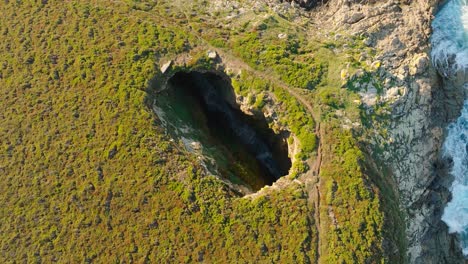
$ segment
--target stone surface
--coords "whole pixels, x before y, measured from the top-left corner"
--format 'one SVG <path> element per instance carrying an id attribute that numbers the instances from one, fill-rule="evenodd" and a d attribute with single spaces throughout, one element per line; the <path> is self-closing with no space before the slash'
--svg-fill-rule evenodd
<path id="1" fill-rule="evenodd" d="M 161 71 L 161 73 L 165 74 L 172 65 L 173 61 L 171 60 L 167 62 L 162 65 L 160 69 Z"/>
<path id="2" fill-rule="evenodd" d="M 208 51 L 207 54 L 208 58 L 212 59 L 216 59 L 218 56 L 217 52 L 215 51 Z"/>
<path id="3" fill-rule="evenodd" d="M 363 104 L 369 107 L 375 105 L 377 101 L 377 90 L 373 85 L 369 83 L 365 89 L 365 91 L 359 93 L 361 96 L 361 100 Z"/>
<path id="4" fill-rule="evenodd" d="M 355 12 L 357 13 L 350 14 L 346 14 L 344 17 L 343 22 L 348 24 L 352 24 L 356 23 L 365 18 L 365 17 L 364 13 L 360 12 Z"/>
<path id="5" fill-rule="evenodd" d="M 421 74 L 425 72 L 430 64 L 430 61 L 428 56 L 426 55 L 428 54 L 416 54 L 414 57 L 410 70 L 411 75 Z"/>
<path id="6" fill-rule="evenodd" d="M 408 243 L 408 263 L 463 263 L 463 258 L 455 237 L 448 234 L 446 225 L 441 221 L 441 215 L 450 195 L 448 189 L 450 182 L 445 161 L 441 159 L 441 149 L 444 139 L 446 125 L 457 117 L 463 100 L 463 89 L 459 86 L 468 79 L 464 71 L 457 72 L 443 84 L 441 78 L 432 66 L 428 55 L 430 52 L 429 39 L 431 32 L 431 23 L 435 10 L 444 2 L 437 0 L 402 1 L 387 0 L 378 1 L 342 0 L 331 0 L 327 6 L 315 14 L 315 19 L 321 21 L 321 25 L 331 31 L 346 32 L 353 35 L 365 37 L 364 45 L 374 48 L 379 52 L 369 67 L 382 77 L 384 85 L 381 100 L 391 104 L 392 115 L 388 138 L 376 134 L 370 142 L 385 142 L 389 145 L 378 162 L 383 162 L 390 168 L 398 190 L 401 211 L 405 214 L 406 236 Z M 375 103 L 374 90 L 364 84 L 359 84 L 362 104 L 370 108 Z"/>

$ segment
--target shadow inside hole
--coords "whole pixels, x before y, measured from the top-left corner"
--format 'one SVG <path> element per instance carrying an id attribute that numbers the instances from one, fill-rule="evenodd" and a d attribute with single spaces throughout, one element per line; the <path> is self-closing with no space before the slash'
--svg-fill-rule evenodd
<path id="1" fill-rule="evenodd" d="M 254 192 L 266 185 L 270 185 L 282 176 L 287 175 L 291 165 L 291 161 L 288 156 L 287 133 L 276 134 L 268 127 L 268 123 L 263 115 L 250 116 L 242 112 L 236 103 L 234 91 L 227 76 L 211 73 L 189 72 L 178 72 L 169 79 L 168 88 L 156 96 L 156 104 L 164 113 L 167 123 L 171 123 L 168 127 L 172 135 L 178 139 L 182 139 L 189 149 L 194 148 L 200 151 L 202 155 L 213 162 L 207 164 L 211 172 L 215 170 L 223 177 L 234 183 L 249 186 Z M 195 147 L 199 143 L 200 147 Z"/>

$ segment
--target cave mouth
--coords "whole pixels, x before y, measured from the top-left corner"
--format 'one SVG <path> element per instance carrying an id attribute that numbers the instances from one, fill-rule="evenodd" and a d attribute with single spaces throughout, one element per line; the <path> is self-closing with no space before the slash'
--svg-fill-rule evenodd
<path id="1" fill-rule="evenodd" d="M 261 114 L 253 116 L 242 112 L 236 102 L 235 94 L 228 77 L 217 73 L 191 71 L 193 72 L 177 72 L 168 80 L 168 88 L 163 91 L 156 103 L 163 110 L 168 121 L 179 120 L 169 126 L 175 137 L 184 141 L 188 148 L 206 158 L 208 168 L 211 172 L 215 171 L 223 178 L 235 184 L 249 187 L 252 191 L 257 191 L 266 185 L 270 185 L 283 176 L 287 175 L 291 166 L 291 161 L 288 155 L 287 132 L 276 134 L 268 125 L 266 118 Z"/>

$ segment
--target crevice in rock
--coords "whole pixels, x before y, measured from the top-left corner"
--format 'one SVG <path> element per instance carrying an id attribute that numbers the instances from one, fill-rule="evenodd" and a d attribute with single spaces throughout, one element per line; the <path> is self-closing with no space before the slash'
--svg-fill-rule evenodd
<path id="1" fill-rule="evenodd" d="M 210 173 L 217 175 L 234 184 L 246 187 L 252 191 L 257 191 L 266 185 L 270 185 L 283 176 L 287 175 L 291 166 L 288 150 L 287 139 L 290 133 L 286 131 L 277 134 L 270 128 L 266 119 L 260 111 L 254 115 L 249 115 L 241 111 L 239 106 L 236 102 L 236 96 L 227 76 L 221 73 L 203 72 L 191 71 L 193 72 L 176 72 L 168 81 L 166 89 L 158 94 L 154 109 L 165 124 L 168 131 L 177 141 L 182 141 L 187 150 L 197 154 L 205 167 Z"/>

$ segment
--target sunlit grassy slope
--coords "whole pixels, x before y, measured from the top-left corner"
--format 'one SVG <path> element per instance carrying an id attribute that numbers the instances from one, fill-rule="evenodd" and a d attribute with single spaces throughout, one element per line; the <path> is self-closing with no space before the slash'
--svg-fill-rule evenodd
<path id="1" fill-rule="evenodd" d="M 307 263 L 319 261 L 323 263 L 377 263 L 400 258 L 399 253 L 389 258 L 384 249 L 385 225 L 393 226 L 397 221 L 385 221 L 388 210 L 380 204 L 385 199 L 364 169 L 364 156 L 350 132 L 342 129 L 332 112 L 341 107 L 357 118 L 360 112 L 350 102 L 356 98 L 352 92 L 341 88 L 329 69 L 333 54 L 326 43 L 308 42 L 306 34 L 278 16 L 258 24 L 238 23 L 229 28 L 218 27 L 216 19 L 222 12 L 210 14 L 202 1 L 191 1 L 180 9 L 171 1 L 50 1 L 1 1 L 0 9 L 0 262 L 127 263 L 134 261 L 138 263 L 225 262 L 238 263 L 255 262 Z M 292 183 L 287 187 L 253 199 L 240 197 L 214 176 L 202 176 L 202 170 L 195 157 L 169 138 L 148 105 L 148 82 L 159 73 L 156 64 L 161 59 L 209 45 L 224 49 L 243 60 L 255 70 L 271 72 L 274 77 L 292 87 L 304 88 L 315 108 L 325 137 L 321 140 L 323 156 L 320 183 L 311 188 L 304 184 Z M 304 159 L 311 153 L 317 154 L 316 134 L 311 130 L 301 130 L 302 126 L 315 124 L 310 114 L 284 90 L 275 87 L 275 93 L 291 112 L 290 125 L 302 142 L 304 152 L 297 158 Z M 284 42 L 279 42 L 276 34 L 287 29 L 291 36 Z M 248 83 L 240 77 L 236 87 L 255 85 L 250 76 Z M 389 241 L 402 245 L 400 241 L 392 235 Z M 249 13 L 250 18 L 264 14 Z M 248 88 L 258 92 L 261 86 Z M 320 198 L 312 196 L 319 190 Z"/>

